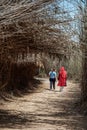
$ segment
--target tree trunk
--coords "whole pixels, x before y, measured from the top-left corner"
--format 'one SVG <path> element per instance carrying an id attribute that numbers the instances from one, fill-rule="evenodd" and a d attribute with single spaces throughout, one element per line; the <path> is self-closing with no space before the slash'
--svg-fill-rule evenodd
<path id="1" fill-rule="evenodd" d="M 83 102 L 86 101 L 87 101 L 87 7 L 85 10 L 84 23 L 84 32 L 83 30 L 84 34 L 83 32 L 84 40 L 85 44 L 83 52 L 83 68 L 82 81 L 82 92 L 81 90 L 82 94 L 82 98 Z"/>

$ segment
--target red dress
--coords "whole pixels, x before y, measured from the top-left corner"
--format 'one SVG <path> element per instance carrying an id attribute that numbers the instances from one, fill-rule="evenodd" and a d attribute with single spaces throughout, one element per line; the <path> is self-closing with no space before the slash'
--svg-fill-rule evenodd
<path id="1" fill-rule="evenodd" d="M 62 87 L 66 86 L 67 74 L 64 68 L 65 67 L 61 67 L 60 71 L 59 72 L 58 78 L 58 82 L 57 86 L 61 86 Z"/>

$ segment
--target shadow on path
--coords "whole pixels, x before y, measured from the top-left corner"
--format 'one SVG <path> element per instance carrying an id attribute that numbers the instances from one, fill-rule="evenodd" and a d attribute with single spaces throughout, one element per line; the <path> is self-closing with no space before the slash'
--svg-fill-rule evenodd
<path id="1" fill-rule="evenodd" d="M 74 87 L 72 83 L 71 87 L 70 85 L 66 91 L 61 93 L 57 91 L 59 90 L 54 91 L 50 91 L 48 87 L 48 83 L 45 82 L 43 89 L 41 87 L 41 90 L 38 94 L 37 92 L 29 95 L 27 95 L 22 98 L 19 98 L 16 102 L 16 100 L 10 103 L 8 103 L 7 108 L 1 109 L 0 112 L 0 130 L 11 130 L 15 129 L 20 130 L 20 129 L 27 130 L 87 130 L 87 121 L 86 119 L 87 117 L 85 117 L 79 114 L 77 109 L 74 106 L 79 104 L 75 104 L 79 98 L 79 92 L 74 84 Z"/>

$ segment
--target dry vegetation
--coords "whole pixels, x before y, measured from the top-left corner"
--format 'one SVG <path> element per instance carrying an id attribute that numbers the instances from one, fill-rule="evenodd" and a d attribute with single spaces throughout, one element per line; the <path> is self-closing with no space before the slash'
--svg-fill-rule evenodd
<path id="1" fill-rule="evenodd" d="M 59 7 L 59 4 L 63 2 L 62 0 L 54 1 L 56 0 L 16 0 L 12 1 L 6 0 L 1 0 L 0 3 L 0 88 L 4 88 L 5 89 L 10 87 L 10 89 L 14 88 L 19 90 L 19 86 L 27 86 L 29 81 L 30 81 L 35 74 L 33 70 L 35 71 L 37 67 L 37 61 L 41 61 L 46 69 L 45 70 L 49 71 L 50 65 L 49 66 L 45 65 L 49 63 L 54 66 L 58 66 L 57 69 L 62 65 L 66 65 L 67 71 L 70 70 L 69 72 L 69 76 L 78 79 L 80 78 L 80 76 L 82 53 L 80 49 L 80 45 L 71 40 L 71 36 L 73 36 L 78 33 L 74 30 L 73 30 L 71 26 L 71 22 L 76 20 L 76 18 L 71 19 L 73 18 L 68 14 L 70 13 L 64 10 L 64 9 Z M 75 76 L 79 73 L 79 78 Z M 56 61 L 53 64 L 52 61 Z M 75 2 L 74 0 L 71 2 Z M 38 59 L 38 55 L 39 53 L 39 57 Z M 67 32 L 68 29 L 68 34 Z"/>

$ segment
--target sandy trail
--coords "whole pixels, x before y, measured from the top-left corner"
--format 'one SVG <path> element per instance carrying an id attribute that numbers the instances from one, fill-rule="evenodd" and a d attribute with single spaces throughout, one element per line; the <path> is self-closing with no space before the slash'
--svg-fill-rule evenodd
<path id="1" fill-rule="evenodd" d="M 55 90 L 50 91 L 49 88 L 49 80 L 47 79 L 43 79 L 42 82 L 44 84 L 40 84 L 40 87 L 34 93 L 28 94 L 20 98 L 14 98 L 14 100 L 10 102 L 6 102 L 2 105 L 1 106 L 2 109 L 0 111 L 0 130 L 87 130 L 87 121 L 85 116 L 80 115 L 74 107 L 74 103 L 80 98 L 80 89 L 78 84 L 68 81 L 68 86 L 62 91 L 64 92 L 59 92 L 59 89 L 56 85 L 56 90 L 54 91 Z"/>

